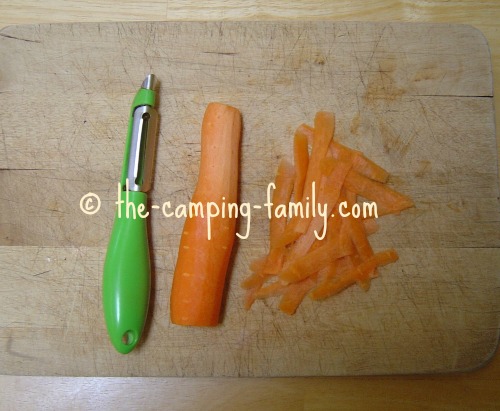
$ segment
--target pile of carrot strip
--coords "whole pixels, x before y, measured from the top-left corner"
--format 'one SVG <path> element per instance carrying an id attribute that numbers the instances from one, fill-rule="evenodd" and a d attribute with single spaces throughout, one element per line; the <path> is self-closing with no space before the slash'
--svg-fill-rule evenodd
<path id="1" fill-rule="evenodd" d="M 349 148 L 334 140 L 335 116 L 328 112 L 318 112 L 315 117 L 314 126 L 300 125 L 295 132 L 293 144 L 293 164 L 285 159 L 280 161 L 274 183 L 276 187 L 272 197 L 272 216 L 270 222 L 270 246 L 267 254 L 250 262 L 251 273 L 241 284 L 246 291 L 245 308 L 250 309 L 255 300 L 280 296 L 279 310 L 292 316 L 307 295 L 317 301 L 336 294 L 355 283 L 367 291 L 371 280 L 378 276 L 377 268 L 394 262 L 399 258 L 394 248 L 375 253 L 367 237 L 378 230 L 377 218 L 342 216 L 338 212 L 340 203 L 348 206 L 343 209 L 349 212 L 358 200 L 358 196 L 376 203 L 378 216 L 396 214 L 414 205 L 412 199 L 387 187 L 388 172 L 367 158 L 360 152 Z M 305 208 L 313 193 L 315 186 L 316 203 L 325 204 L 328 216 L 326 236 L 321 240 L 316 239 L 315 233 L 323 233 L 324 218 L 320 215 L 306 217 L 294 216 L 277 216 L 274 210 L 281 205 L 288 207 L 290 202 L 302 203 Z"/>

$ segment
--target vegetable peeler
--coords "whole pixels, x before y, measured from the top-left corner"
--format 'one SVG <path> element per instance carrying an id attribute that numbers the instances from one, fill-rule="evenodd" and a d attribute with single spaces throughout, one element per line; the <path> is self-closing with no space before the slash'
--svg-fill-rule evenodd
<path id="1" fill-rule="evenodd" d="M 155 90 L 157 80 L 153 74 L 149 74 L 136 94 L 131 107 L 126 144 L 114 223 L 105 259 L 102 288 L 103 308 L 108 334 L 112 344 L 119 353 L 126 354 L 134 349 L 141 337 L 147 316 L 150 295 L 151 269 L 146 217 L 150 214 L 146 211 L 147 192 L 151 189 L 157 136 L 158 115 L 155 106 L 156 95 Z"/>

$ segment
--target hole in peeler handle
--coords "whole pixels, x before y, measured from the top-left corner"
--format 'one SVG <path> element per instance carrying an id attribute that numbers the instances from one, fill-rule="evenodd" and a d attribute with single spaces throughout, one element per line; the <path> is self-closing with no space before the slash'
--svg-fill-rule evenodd
<path id="1" fill-rule="evenodd" d="M 134 343 L 136 338 L 135 332 L 131 330 L 127 330 L 122 336 L 121 340 L 124 345 L 130 345 Z"/>

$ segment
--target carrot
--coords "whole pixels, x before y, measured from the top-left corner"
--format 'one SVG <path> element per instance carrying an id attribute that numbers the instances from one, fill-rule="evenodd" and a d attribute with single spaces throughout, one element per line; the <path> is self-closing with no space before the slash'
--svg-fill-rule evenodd
<path id="1" fill-rule="evenodd" d="M 356 156 L 353 163 L 353 167 L 355 170 L 371 179 L 384 183 L 387 181 L 389 175 L 387 171 L 370 160 L 365 157 L 365 156 L 361 154 Z"/>
<path id="2" fill-rule="evenodd" d="M 306 204 L 319 207 L 315 216 L 310 213 L 305 219 L 293 215 L 289 221 L 270 221 L 271 245 L 266 264 L 262 265 L 261 259 L 254 263 L 255 270 L 241 285 L 246 288 L 245 307 L 250 308 L 254 300 L 280 296 L 279 309 L 287 314 L 294 314 L 307 294 L 313 299 L 323 299 L 335 294 L 356 283 L 364 290 L 368 291 L 372 279 L 378 276 L 377 268 L 398 260 L 396 250 L 374 251 L 368 237 L 379 229 L 376 219 L 380 215 L 399 212 L 413 205 L 412 199 L 386 186 L 388 175 L 387 171 L 367 158 L 360 152 L 344 146 L 333 139 L 334 126 L 333 122 L 334 116 L 320 111 L 316 116 L 314 128 L 301 124 L 294 133 L 294 158 L 295 168 L 294 197 L 305 208 Z M 354 217 L 354 206 L 358 205 L 358 196 L 374 201 L 377 205 L 376 218 Z M 351 208 L 352 214 L 342 214 Z M 311 146 L 310 157 L 307 147 Z M 313 183 L 316 189 L 313 193 Z"/>
<path id="3" fill-rule="evenodd" d="M 337 241 L 327 242 L 309 253 L 294 260 L 278 274 L 279 279 L 286 283 L 291 283 L 299 281 L 317 272 L 336 259 L 351 254 L 353 250 L 351 246 L 344 247 L 338 239 Z"/>
<path id="4" fill-rule="evenodd" d="M 249 310 L 255 301 L 257 297 L 257 293 L 261 288 L 265 281 L 267 276 L 263 275 L 259 275 L 256 279 L 255 283 L 254 283 L 252 288 L 248 289 L 245 295 L 244 306 L 245 310 Z"/>
<path id="5" fill-rule="evenodd" d="M 282 294 L 283 290 L 286 288 L 287 284 L 278 280 L 277 280 L 264 287 L 262 287 L 258 290 L 256 291 L 255 296 L 257 299 L 261 299 L 276 296 Z"/>
<path id="6" fill-rule="evenodd" d="M 268 276 L 265 274 L 261 271 L 262 272 L 255 272 L 250 275 L 243 280 L 241 284 L 241 288 L 248 290 L 260 285 L 262 285 L 262 280 L 266 278 Z"/>
<path id="7" fill-rule="evenodd" d="M 214 326 L 218 324 L 227 269 L 235 236 L 236 218 L 222 217 L 222 211 L 216 216 L 216 207 L 222 210 L 223 205 L 237 202 L 239 149 L 241 134 L 241 115 L 237 109 L 220 103 L 210 103 L 207 107 L 202 123 L 201 138 L 201 157 L 198 181 L 192 199 L 193 204 L 199 202 L 203 205 L 204 219 L 200 214 L 187 217 L 181 237 L 178 256 L 175 268 L 170 301 L 171 320 L 175 325 Z M 214 216 L 209 219 L 209 210 Z"/>
<path id="8" fill-rule="evenodd" d="M 346 157 L 351 159 L 353 163 L 353 169 L 371 179 L 384 183 L 387 181 L 389 175 L 387 171 L 372 161 L 367 158 L 360 152 L 349 148 L 333 140 L 330 145 L 330 150 L 334 159 L 346 159 Z M 312 142 L 314 130 L 313 128 L 304 124 L 300 126 L 301 131 L 305 136 L 305 138 Z"/>
<path id="9" fill-rule="evenodd" d="M 303 197 L 306 198 L 312 198 L 313 184 L 317 187 L 319 186 L 321 177 L 321 160 L 325 158 L 327 154 L 329 145 L 333 137 L 335 125 L 334 116 L 332 113 L 322 112 L 318 112 L 315 117 L 315 125 L 314 136 L 309 165 L 306 176 Z M 298 222 L 296 228 L 299 233 L 305 233 L 308 227 L 311 218 L 295 218 Z"/>
<path id="10" fill-rule="evenodd" d="M 294 199 L 296 203 L 302 200 L 303 193 L 306 175 L 309 163 L 308 141 L 307 136 L 303 128 L 305 126 L 301 125 L 296 131 L 294 137 L 294 161 L 296 176 L 294 186 Z"/>
<path id="11" fill-rule="evenodd" d="M 343 182 L 352 165 L 341 162 L 336 162 L 335 168 L 328 177 L 324 177 L 325 187 L 320 186 L 321 194 L 318 199 L 319 204 L 326 204 L 326 215 L 328 216 L 327 227 L 328 229 L 328 220 L 332 220 L 332 211 L 340 196 Z M 316 234 L 320 237 L 324 222 L 324 218 L 318 214 L 312 220 L 307 230 L 302 236 L 298 238 L 292 246 L 292 251 L 295 256 L 301 256 L 307 253 L 307 252 L 316 239 Z M 340 222 L 340 218 L 337 218 L 334 222 L 334 224 Z M 335 228 L 331 227 L 330 232 L 335 232 Z"/>
<path id="12" fill-rule="evenodd" d="M 345 274 L 333 279 L 327 283 L 314 289 L 311 293 L 311 298 L 317 300 L 326 298 L 339 292 L 356 282 L 356 281 L 365 279 L 375 267 L 385 265 L 397 261 L 398 257 L 397 252 L 392 249 L 374 254 L 371 258 L 359 264 Z"/>
<path id="13" fill-rule="evenodd" d="M 362 221 L 351 216 L 345 218 L 345 222 L 348 228 L 352 242 L 354 246 L 361 261 L 365 261 L 370 259 L 374 254 L 373 250 L 368 240 Z M 368 277 L 358 281 L 358 283 L 363 289 L 367 290 L 370 285 L 370 275 Z M 374 275 L 375 266 L 370 274 Z"/>
<path id="14" fill-rule="evenodd" d="M 310 201 L 314 203 L 313 196 L 313 187 L 318 188 L 321 180 L 321 167 L 320 169 L 321 160 L 326 156 L 331 139 L 332 140 L 334 129 L 334 117 L 332 113 L 322 112 L 317 112 L 315 119 L 315 126 L 313 142 L 307 170 L 302 198 L 302 204 L 304 205 L 306 201 Z M 285 246 L 293 242 L 302 234 L 306 232 L 312 217 L 309 215 L 308 217 L 294 216 L 290 221 L 282 237 L 279 242 L 279 246 Z"/>
<path id="15" fill-rule="evenodd" d="M 365 229 L 366 234 L 369 235 L 373 234 L 377 232 L 379 227 L 375 218 L 367 218 L 363 220 L 363 224 Z"/>
<path id="16" fill-rule="evenodd" d="M 291 198 L 292 191 L 294 186 L 295 174 L 294 167 L 287 160 L 282 160 L 279 165 L 275 181 L 275 190 L 273 191 L 272 204 L 273 202 L 270 224 L 270 251 L 267 257 L 264 269 L 265 273 L 275 274 L 282 268 L 285 251 L 285 247 L 279 244 L 279 240 L 283 234 L 287 221 L 285 216 L 277 217 L 275 212 L 277 207 L 281 205 L 288 205 Z"/>
<path id="17" fill-rule="evenodd" d="M 317 282 L 317 279 L 315 275 L 313 275 L 297 283 L 289 284 L 284 292 L 280 301 L 279 308 L 281 311 L 287 314 L 292 315 L 294 314 L 302 301 L 309 291 L 314 288 Z"/>
<path id="18" fill-rule="evenodd" d="M 347 175 L 345 181 L 345 185 L 347 189 L 377 203 L 378 211 L 379 216 L 391 213 L 396 213 L 413 206 L 414 204 L 410 198 L 393 190 L 380 182 L 374 181 L 366 177 L 354 170 L 351 170 Z"/>
<path id="19" fill-rule="evenodd" d="M 337 162 L 332 156 L 328 156 L 324 158 L 323 158 L 320 163 L 320 168 L 322 175 L 327 176 L 329 176 L 333 171 Z"/>
<path id="20" fill-rule="evenodd" d="M 263 270 L 265 266 L 267 258 L 267 255 L 260 257 L 253 260 L 250 264 L 250 270 L 253 272 L 251 273 L 256 273 L 263 272 Z"/>

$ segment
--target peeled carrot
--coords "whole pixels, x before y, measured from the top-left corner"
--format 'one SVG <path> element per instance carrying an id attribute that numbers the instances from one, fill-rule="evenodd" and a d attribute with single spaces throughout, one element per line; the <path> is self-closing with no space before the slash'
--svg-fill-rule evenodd
<path id="1" fill-rule="evenodd" d="M 200 202 L 203 206 L 204 218 L 200 215 L 187 216 L 181 238 L 178 256 L 175 269 L 170 300 L 171 319 L 174 324 L 198 326 L 214 326 L 218 324 L 226 274 L 235 237 L 236 218 L 222 217 L 222 208 L 225 204 L 237 202 L 239 150 L 241 134 L 241 115 L 237 109 L 220 103 L 210 103 L 207 107 L 203 120 L 201 134 L 201 157 L 198 181 L 192 199 L 194 203 Z M 215 215 L 209 220 L 208 215 L 209 210 Z M 219 207 L 220 213 L 216 216 L 216 207 Z"/>

